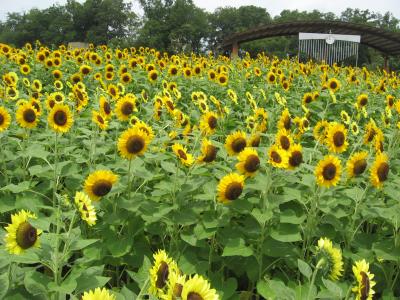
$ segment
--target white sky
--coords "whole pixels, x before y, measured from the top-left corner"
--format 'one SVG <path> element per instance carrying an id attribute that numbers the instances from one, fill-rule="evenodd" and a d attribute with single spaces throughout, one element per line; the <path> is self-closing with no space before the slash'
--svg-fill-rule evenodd
<path id="1" fill-rule="evenodd" d="M 383 13 L 390 11 L 395 17 L 400 19 L 400 0 L 313 0 L 232 0 L 228 1 L 224 0 L 192 0 L 197 6 L 205 9 L 210 12 L 219 7 L 229 6 L 238 7 L 244 5 L 253 5 L 263 7 L 273 16 L 279 14 L 282 10 L 287 9 L 294 10 L 294 9 L 310 11 L 314 9 L 324 12 L 334 12 L 337 16 L 348 7 L 352 8 L 367 9 L 371 11 Z M 5 20 L 8 12 L 20 12 L 27 11 L 32 8 L 44 9 L 56 3 L 65 4 L 67 0 L 0 0 L 0 20 Z M 132 0 L 135 8 L 139 8 L 137 1 Z M 83 3 L 83 0 L 78 1 Z"/>

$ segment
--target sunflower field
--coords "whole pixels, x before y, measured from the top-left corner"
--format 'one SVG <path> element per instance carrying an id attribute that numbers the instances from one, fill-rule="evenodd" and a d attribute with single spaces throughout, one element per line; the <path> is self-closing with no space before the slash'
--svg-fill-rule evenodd
<path id="1" fill-rule="evenodd" d="M 119 49 L 90 45 L 88 49 L 49 48 L 38 43 L 18 48 L 0 43 L 0 299 L 154 299 L 175 300 L 258 299 L 399 299 L 400 295 L 400 79 L 397 74 L 384 71 L 279 59 L 260 54 L 255 58 L 231 59 L 213 55 L 170 55 L 145 47 Z"/>

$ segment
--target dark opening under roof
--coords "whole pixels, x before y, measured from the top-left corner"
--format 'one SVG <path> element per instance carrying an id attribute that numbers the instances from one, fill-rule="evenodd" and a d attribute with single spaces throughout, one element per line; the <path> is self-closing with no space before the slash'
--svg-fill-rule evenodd
<path id="1" fill-rule="evenodd" d="M 300 32 L 327 33 L 332 32 L 332 34 L 340 34 L 361 35 L 361 43 L 378 50 L 387 55 L 394 56 L 400 55 L 400 33 L 392 32 L 367 25 L 337 21 L 320 21 L 302 21 L 274 23 L 233 34 L 225 39 L 222 44 L 222 48 L 226 49 L 231 47 L 235 43 L 241 43 L 269 37 L 286 36 L 296 35 Z"/>

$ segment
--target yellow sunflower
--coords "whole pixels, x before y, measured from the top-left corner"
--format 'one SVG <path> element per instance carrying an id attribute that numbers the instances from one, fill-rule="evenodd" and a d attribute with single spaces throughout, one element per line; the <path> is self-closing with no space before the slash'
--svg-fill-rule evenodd
<path id="1" fill-rule="evenodd" d="M 168 288 L 167 284 L 170 276 L 174 276 L 171 274 L 179 274 L 180 272 L 178 267 L 176 263 L 173 259 L 168 256 L 164 250 L 159 250 L 157 253 L 153 254 L 154 262 L 150 270 L 150 286 L 149 291 L 152 295 L 160 297 L 164 295 Z"/>
<path id="2" fill-rule="evenodd" d="M 328 87 L 330 91 L 334 93 L 339 90 L 341 85 L 339 81 L 335 78 L 331 78 L 327 83 L 327 87 Z"/>
<path id="3" fill-rule="evenodd" d="M 105 288 L 100 288 L 98 287 L 94 289 L 96 290 L 91 290 L 88 292 L 84 292 L 84 294 L 82 296 L 81 300 L 116 300 L 116 297 L 112 294 Z"/>
<path id="4" fill-rule="evenodd" d="M 342 276 L 343 268 L 343 262 L 341 250 L 337 248 L 335 248 L 330 240 L 326 238 L 320 238 L 318 242 L 317 251 L 317 255 L 321 258 L 326 260 L 326 262 L 322 268 L 324 275 L 330 279 L 336 281 Z"/>
<path id="5" fill-rule="evenodd" d="M 219 85 L 224 86 L 226 86 L 228 83 L 228 78 L 227 74 L 223 73 L 222 73 L 217 76 L 216 81 L 217 81 Z"/>
<path id="6" fill-rule="evenodd" d="M 357 136 L 359 132 L 359 128 L 356 122 L 354 120 L 351 124 L 351 126 L 350 126 L 352 134 L 356 136 L 356 134 Z"/>
<path id="7" fill-rule="evenodd" d="M 280 129 L 276 135 L 275 141 L 276 139 L 276 144 L 282 149 L 288 151 L 292 145 L 293 143 L 293 139 L 290 134 L 286 129 Z"/>
<path id="8" fill-rule="evenodd" d="M 183 287 L 185 285 L 186 281 L 186 275 L 182 275 L 175 272 L 173 272 L 168 275 L 167 289 L 166 293 L 161 296 L 161 300 L 175 300 L 180 299 Z"/>
<path id="9" fill-rule="evenodd" d="M 349 159 L 346 164 L 347 173 L 349 178 L 359 176 L 365 171 L 367 166 L 367 162 L 368 152 L 364 151 L 360 151 L 362 152 L 357 152 L 352 155 Z"/>
<path id="10" fill-rule="evenodd" d="M 149 81 L 153 83 L 157 80 L 158 76 L 158 71 L 154 70 L 152 70 L 148 72 L 148 77 Z"/>
<path id="11" fill-rule="evenodd" d="M 35 219 L 38 217 L 29 211 L 21 210 L 21 211 L 11 216 L 11 224 L 5 227 L 6 232 L 7 232 L 4 238 L 6 248 L 9 253 L 18 255 L 22 253 L 26 250 L 32 247 L 40 247 L 40 242 L 38 238 L 42 231 L 35 228 L 29 223 L 29 219 Z"/>
<path id="12" fill-rule="evenodd" d="M 372 288 L 377 284 L 373 279 L 375 275 L 369 272 L 369 264 L 364 260 L 356 261 L 352 268 L 355 277 L 357 282 L 355 287 L 351 290 L 356 293 L 356 300 L 373 300 L 375 292 Z"/>
<path id="13" fill-rule="evenodd" d="M 116 104 L 115 111 L 116 114 L 119 120 L 124 121 L 128 121 L 133 112 L 137 111 L 136 106 L 136 101 L 135 97 L 128 95 L 126 95 L 118 100 Z"/>
<path id="14" fill-rule="evenodd" d="M 97 218 L 95 209 L 90 199 L 85 193 L 81 192 L 76 192 L 74 199 L 74 201 L 81 215 L 82 220 L 83 220 L 90 226 L 92 226 L 96 224 L 96 222 Z"/>
<path id="15" fill-rule="evenodd" d="M 299 144 L 293 144 L 288 153 L 288 169 L 290 169 L 292 170 L 299 166 L 303 161 L 302 146 Z"/>
<path id="16" fill-rule="evenodd" d="M 143 155 L 146 150 L 149 143 L 151 139 L 149 137 L 144 131 L 140 129 L 135 126 L 124 131 L 120 136 L 118 143 L 118 149 L 122 157 L 130 160 L 136 157 L 136 156 Z"/>
<path id="17" fill-rule="evenodd" d="M 7 129 L 9 126 L 11 122 L 11 117 L 7 110 L 2 106 L 0 106 L 0 132 L 1 132 Z"/>
<path id="18" fill-rule="evenodd" d="M 200 122 L 200 128 L 202 132 L 206 135 L 210 135 L 214 133 L 217 127 L 218 123 L 218 117 L 216 113 L 212 112 L 206 112 L 206 113 L 202 115 Z"/>
<path id="19" fill-rule="evenodd" d="M 24 128 L 28 128 L 31 129 L 36 127 L 38 122 L 38 118 L 36 110 L 30 103 L 25 103 L 17 107 L 16 114 L 16 120 L 19 125 Z"/>
<path id="20" fill-rule="evenodd" d="M 99 104 L 100 112 L 102 115 L 108 119 L 112 116 L 112 110 L 110 104 L 107 100 L 105 96 L 101 96 L 99 100 Z"/>
<path id="21" fill-rule="evenodd" d="M 238 168 L 239 173 L 243 174 L 247 177 L 251 177 L 255 175 L 260 166 L 260 160 L 258 154 L 256 150 L 252 148 L 246 148 L 241 152 L 239 153 L 238 157 L 238 161 L 239 161 L 236 165 L 237 170 Z"/>
<path id="22" fill-rule="evenodd" d="M 186 281 L 183 287 L 181 295 L 181 300 L 219 300 L 220 298 L 217 293 L 215 289 L 211 289 L 210 283 L 201 276 L 196 274 L 191 278 Z"/>
<path id="23" fill-rule="evenodd" d="M 321 143 L 325 141 L 326 139 L 327 134 L 329 126 L 329 122 L 325 120 L 321 120 L 319 121 L 318 121 L 313 130 L 313 135 L 316 141 L 320 142 Z"/>
<path id="24" fill-rule="evenodd" d="M 342 110 L 340 114 L 341 116 L 341 118 L 343 122 L 344 123 L 348 125 L 349 123 L 350 125 L 351 119 L 349 115 L 346 111 Z"/>
<path id="25" fill-rule="evenodd" d="M 366 94 L 361 94 L 357 97 L 356 108 L 360 110 L 364 108 L 367 105 L 368 101 L 368 95 Z"/>
<path id="26" fill-rule="evenodd" d="M 188 153 L 186 147 L 178 143 L 175 143 L 172 147 L 172 149 L 173 151 L 180 160 L 185 166 L 189 166 L 193 164 L 194 160 L 192 154 Z"/>
<path id="27" fill-rule="evenodd" d="M 347 130 L 344 126 L 343 124 L 335 123 L 337 122 L 332 122 L 329 126 L 327 132 L 327 136 L 325 141 L 328 147 L 329 151 L 336 153 L 342 153 L 342 152 L 346 151 L 347 147 L 348 147 L 347 136 Z"/>
<path id="28" fill-rule="evenodd" d="M 217 189 L 218 193 L 218 200 L 223 203 L 226 204 L 230 203 L 232 201 L 237 199 L 242 193 L 244 187 L 244 183 L 245 177 L 236 173 L 231 173 L 227 175 L 220 179 Z"/>
<path id="29" fill-rule="evenodd" d="M 251 147 L 259 147 L 261 141 L 261 137 L 259 133 L 254 133 L 256 134 L 251 135 L 249 139 L 248 140 L 248 146 Z"/>
<path id="30" fill-rule="evenodd" d="M 280 117 L 277 125 L 278 129 L 283 129 L 290 130 L 292 122 L 291 121 L 291 117 L 288 109 L 287 108 L 283 110 L 281 115 Z"/>
<path id="31" fill-rule="evenodd" d="M 86 179 L 84 185 L 84 189 L 85 191 L 91 199 L 97 201 L 110 192 L 113 186 L 116 182 L 118 180 L 118 176 L 111 171 L 107 170 L 97 170 L 89 175 Z"/>
<path id="32" fill-rule="evenodd" d="M 275 144 L 270 147 L 268 152 L 269 160 L 268 162 L 275 167 L 280 168 L 284 168 L 285 170 L 288 166 L 288 155 L 286 151 L 278 147 L 279 146 Z"/>
<path id="33" fill-rule="evenodd" d="M 92 121 L 102 130 L 106 130 L 108 126 L 108 122 L 106 118 L 100 113 L 94 110 L 92 112 Z"/>
<path id="34" fill-rule="evenodd" d="M 331 155 L 327 155 L 320 161 L 315 169 L 315 174 L 318 185 L 326 187 L 336 186 L 340 179 L 342 170 L 341 164 L 340 160 L 336 157 Z"/>
<path id="35" fill-rule="evenodd" d="M 302 99 L 302 103 L 305 105 L 309 104 L 314 100 L 313 93 L 307 92 L 309 93 L 306 93 L 304 94 Z"/>
<path id="36" fill-rule="evenodd" d="M 378 128 L 374 120 L 373 121 L 372 117 L 365 127 L 364 140 L 364 144 L 368 144 L 372 142 L 374 139 L 378 131 Z"/>
<path id="37" fill-rule="evenodd" d="M 48 116 L 48 122 L 51 128 L 58 133 L 65 133 L 69 131 L 74 121 L 73 116 L 70 110 L 68 105 L 62 104 L 55 104 Z"/>
<path id="38" fill-rule="evenodd" d="M 225 143 L 225 147 L 229 155 L 233 156 L 238 154 L 245 149 L 245 148 L 247 144 L 246 135 L 243 131 L 237 131 L 227 136 Z"/>
<path id="39" fill-rule="evenodd" d="M 199 156 L 197 160 L 200 162 L 208 163 L 212 162 L 216 159 L 217 151 L 218 153 L 218 148 L 212 144 L 210 140 L 206 139 L 203 139 L 201 149 L 201 155 Z"/>
<path id="40" fill-rule="evenodd" d="M 375 160 L 371 167 L 370 172 L 370 180 L 373 185 L 377 188 L 381 188 L 383 185 L 384 181 L 386 181 L 388 177 L 389 173 L 389 169 L 390 169 L 388 161 L 389 161 L 388 157 L 386 153 L 378 153 L 376 156 Z"/>

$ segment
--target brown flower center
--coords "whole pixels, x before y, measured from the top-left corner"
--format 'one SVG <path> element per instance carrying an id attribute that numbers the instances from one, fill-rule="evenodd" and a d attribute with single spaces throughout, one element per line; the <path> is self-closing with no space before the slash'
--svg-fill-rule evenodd
<path id="1" fill-rule="evenodd" d="M 225 193 L 225 197 L 229 200 L 235 200 L 241 195 L 243 188 L 241 183 L 237 182 L 231 182 L 227 187 Z"/>
<path id="2" fill-rule="evenodd" d="M 158 76 L 157 73 L 153 72 L 152 72 L 150 76 L 152 80 L 156 80 Z"/>
<path id="3" fill-rule="evenodd" d="M 336 166 L 332 163 L 328 163 L 323 169 L 323 170 L 322 174 L 325 180 L 333 180 L 331 179 L 335 178 L 336 172 Z"/>
<path id="4" fill-rule="evenodd" d="M 23 118 L 26 122 L 31 123 L 33 123 L 36 119 L 36 114 L 34 110 L 32 109 L 28 109 L 23 112 Z"/>
<path id="5" fill-rule="evenodd" d="M 244 165 L 244 169 L 248 172 L 252 172 L 251 173 L 255 172 L 259 169 L 260 165 L 260 160 L 258 156 L 256 155 L 249 155 L 246 160 Z"/>
<path id="6" fill-rule="evenodd" d="M 207 148 L 205 155 L 203 159 L 203 161 L 208 163 L 213 161 L 217 158 L 216 157 L 218 150 L 215 146 L 211 145 L 208 145 Z"/>
<path id="7" fill-rule="evenodd" d="M 124 115 L 128 116 L 133 113 L 133 108 L 134 108 L 132 103 L 128 102 L 124 102 L 122 106 L 121 111 Z"/>
<path id="8" fill-rule="evenodd" d="M 168 279 L 169 273 L 169 267 L 167 263 L 163 261 L 162 261 L 158 270 L 157 273 L 156 287 L 161 289 L 165 286 Z"/>
<path id="9" fill-rule="evenodd" d="M 360 102 L 360 106 L 362 106 L 362 107 L 366 105 L 368 101 L 368 99 L 364 97 L 362 99 L 361 97 L 359 104 Z"/>
<path id="10" fill-rule="evenodd" d="M 2 126 L 5 121 L 5 116 L 4 118 L 3 114 L 0 114 L 0 126 Z"/>
<path id="11" fill-rule="evenodd" d="M 360 298 L 361 300 L 365 300 L 368 298 L 370 289 L 370 281 L 368 275 L 363 271 L 360 272 L 361 278 L 361 283 L 360 294 Z"/>
<path id="12" fill-rule="evenodd" d="M 111 113 L 111 108 L 109 103 L 108 102 L 104 102 L 103 107 L 104 112 L 108 115 L 109 114 Z"/>
<path id="13" fill-rule="evenodd" d="M 284 123 L 284 128 L 287 130 L 289 130 L 291 126 L 291 121 L 290 117 L 286 117 L 283 123 Z"/>
<path id="14" fill-rule="evenodd" d="M 57 124 L 59 126 L 64 126 L 67 122 L 67 115 L 64 111 L 58 110 L 60 111 L 56 111 L 53 118 L 55 124 Z"/>
<path id="15" fill-rule="evenodd" d="M 19 246 L 23 249 L 27 249 L 33 246 L 35 243 L 37 239 L 37 230 L 30 223 L 26 222 L 20 224 L 17 230 L 16 235 L 16 241 L 18 245 Z"/>
<path id="16" fill-rule="evenodd" d="M 184 160 L 187 160 L 187 156 L 185 152 L 181 149 L 178 149 L 177 152 L 180 158 Z"/>
<path id="17" fill-rule="evenodd" d="M 289 163 L 292 167 L 296 167 L 300 165 L 301 164 L 303 160 L 302 153 L 299 151 L 293 151 L 289 159 Z"/>
<path id="18" fill-rule="evenodd" d="M 96 182 L 95 183 L 92 188 L 92 191 L 96 196 L 101 197 L 107 195 L 110 191 L 112 187 L 112 183 L 106 180 L 100 180 Z"/>
<path id="19" fill-rule="evenodd" d="M 377 175 L 379 179 L 380 182 L 386 181 L 388 176 L 389 170 L 389 166 L 386 162 L 382 162 L 384 163 L 381 163 L 377 170 Z"/>
<path id="20" fill-rule="evenodd" d="M 145 146 L 145 142 L 143 138 L 139 136 L 133 136 L 129 138 L 126 144 L 126 148 L 129 153 L 134 154 L 138 153 L 143 150 L 143 149 Z"/>
<path id="21" fill-rule="evenodd" d="M 360 159 L 354 163 L 353 170 L 354 173 L 357 177 L 357 175 L 361 175 L 365 170 L 367 166 L 367 163 L 365 159 Z"/>
<path id="22" fill-rule="evenodd" d="M 333 80 L 330 84 L 330 88 L 332 89 L 336 89 L 337 87 L 337 83 L 334 81 Z"/>
<path id="23" fill-rule="evenodd" d="M 272 151 L 271 156 L 272 160 L 276 163 L 278 163 L 278 164 L 282 162 L 282 158 L 279 154 L 278 152 L 274 151 Z"/>
<path id="24" fill-rule="evenodd" d="M 240 153 L 246 146 L 246 140 L 244 138 L 240 137 L 239 137 L 232 142 L 231 146 L 234 152 L 236 153 Z"/>
<path id="25" fill-rule="evenodd" d="M 190 292 L 189 294 L 188 292 L 187 300 L 204 300 L 199 294 L 194 292 Z"/>
<path id="26" fill-rule="evenodd" d="M 343 132 L 339 131 L 337 132 L 335 132 L 333 136 L 333 142 L 336 147 L 340 147 L 344 144 L 345 140 L 345 136 Z"/>
<path id="27" fill-rule="evenodd" d="M 284 150 L 288 150 L 290 147 L 290 141 L 288 137 L 284 135 L 283 134 L 280 138 L 280 142 L 281 146 Z"/>
<path id="28" fill-rule="evenodd" d="M 312 96 L 308 95 L 307 97 L 306 95 L 305 102 L 307 104 L 312 102 Z"/>
<path id="29" fill-rule="evenodd" d="M 98 115 L 97 116 L 97 120 L 100 124 L 104 124 L 104 120 L 102 116 Z"/>
<path id="30" fill-rule="evenodd" d="M 174 285 L 173 292 L 173 296 L 176 297 L 181 297 L 181 295 L 183 287 L 181 284 L 177 283 Z"/>
<path id="31" fill-rule="evenodd" d="M 217 126 L 217 118 L 213 116 L 210 116 L 208 119 L 208 124 L 211 129 L 215 129 Z"/>
<path id="32" fill-rule="evenodd" d="M 261 138 L 259 137 L 261 136 L 256 136 L 256 137 L 252 139 L 251 144 L 252 147 L 258 147 L 260 143 Z"/>

